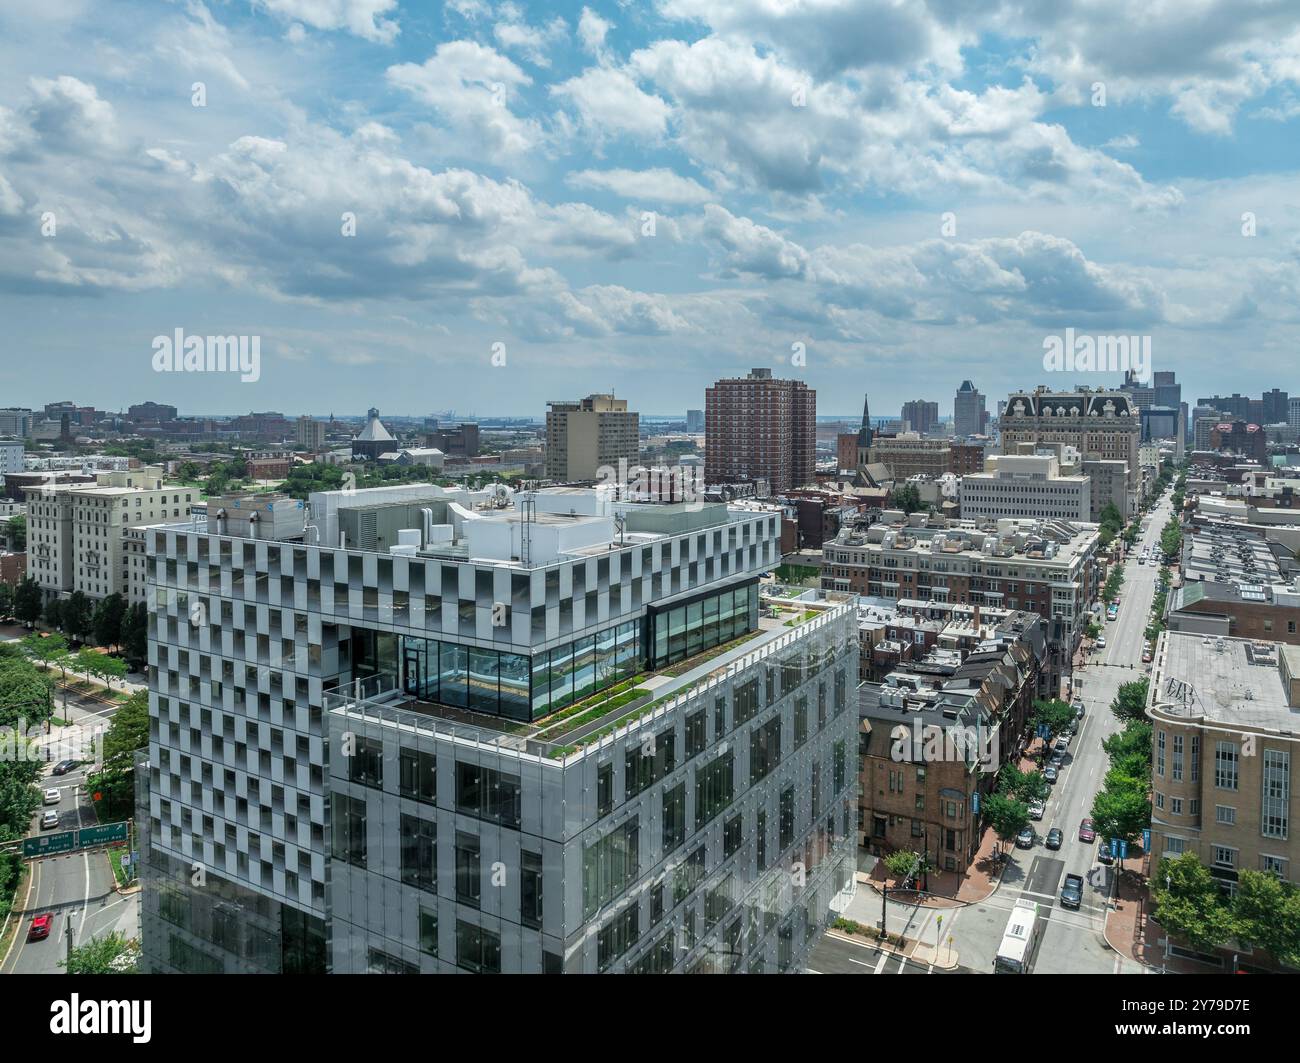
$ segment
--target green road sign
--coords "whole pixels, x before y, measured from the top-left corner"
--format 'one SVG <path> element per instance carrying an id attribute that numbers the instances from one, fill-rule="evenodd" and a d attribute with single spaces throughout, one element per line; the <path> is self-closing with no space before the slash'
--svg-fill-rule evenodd
<path id="1" fill-rule="evenodd" d="M 77 831 L 67 831 L 58 833 L 23 839 L 23 857 L 32 858 L 58 853 L 73 851 L 76 847 L 76 839 Z"/>
<path id="2" fill-rule="evenodd" d="M 104 824 L 79 829 L 79 847 L 83 848 L 118 841 L 126 841 L 128 834 L 128 825 L 126 821 Z"/>

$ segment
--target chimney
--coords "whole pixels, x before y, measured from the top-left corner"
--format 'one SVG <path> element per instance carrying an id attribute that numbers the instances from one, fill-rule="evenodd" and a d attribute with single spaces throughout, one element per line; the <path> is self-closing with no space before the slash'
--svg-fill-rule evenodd
<path id="1" fill-rule="evenodd" d="M 973 608 L 973 625 L 977 636 L 980 632 L 980 626 L 981 616 L 979 603 L 976 603 Z"/>

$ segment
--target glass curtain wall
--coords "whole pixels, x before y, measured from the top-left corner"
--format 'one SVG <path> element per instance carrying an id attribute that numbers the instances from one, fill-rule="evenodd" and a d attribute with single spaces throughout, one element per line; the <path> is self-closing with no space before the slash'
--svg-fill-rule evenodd
<path id="1" fill-rule="evenodd" d="M 748 584 L 718 592 L 683 604 L 651 611 L 649 618 L 650 630 L 647 667 L 654 668 L 671 664 L 722 644 L 751 630 L 756 622 L 758 593 L 757 584 Z"/>
<path id="2" fill-rule="evenodd" d="M 530 655 L 381 632 L 357 633 L 356 675 L 386 674 L 395 676 L 407 693 L 418 699 L 521 721 L 534 720 L 635 675 L 640 669 L 640 622 L 633 620 L 549 650 Z"/>

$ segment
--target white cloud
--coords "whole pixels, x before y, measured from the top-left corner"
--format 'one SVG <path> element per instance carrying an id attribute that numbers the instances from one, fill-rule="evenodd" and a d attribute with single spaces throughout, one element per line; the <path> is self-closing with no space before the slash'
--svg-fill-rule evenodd
<path id="1" fill-rule="evenodd" d="M 252 0 L 256 4 L 283 21 L 302 23 L 315 29 L 329 31 L 344 31 L 361 38 L 380 43 L 392 43 L 401 31 L 397 21 L 383 17 L 397 7 L 397 0 Z"/>
<path id="2" fill-rule="evenodd" d="M 115 144 L 117 137 L 116 116 L 111 105 L 99 97 L 95 87 L 71 76 L 63 75 L 56 78 L 31 78 L 29 84 L 31 100 L 27 113 L 27 123 L 48 148 L 55 151 L 98 151 Z"/>
<path id="3" fill-rule="evenodd" d="M 517 156 L 535 147 L 542 139 L 542 130 L 535 120 L 518 117 L 510 108 L 510 90 L 531 84 L 532 79 L 510 60 L 490 48 L 475 42 L 462 40 L 440 44 L 434 55 L 423 64 L 404 63 L 389 67 L 385 74 L 389 83 L 427 104 L 444 118 L 465 144 L 495 159 Z"/>
<path id="4" fill-rule="evenodd" d="M 556 16 L 544 28 L 531 26 L 522 21 L 522 15 L 514 10 L 508 12 L 509 17 L 493 26 L 493 34 L 498 44 L 504 49 L 518 52 L 535 65 L 548 68 L 550 61 L 547 52 L 557 42 L 564 39 L 568 33 L 568 27 L 563 18 Z"/>
<path id="5" fill-rule="evenodd" d="M 587 128 L 598 134 L 614 134 L 658 140 L 665 134 L 671 110 L 664 100 L 641 90 L 626 72 L 609 68 L 593 67 L 579 75 L 551 88 L 552 95 L 572 105 Z"/>
<path id="6" fill-rule="evenodd" d="M 713 198 L 713 193 L 691 178 L 683 177 L 665 167 L 638 171 L 626 169 L 586 170 L 570 173 L 566 178 L 566 183 L 573 187 L 600 189 L 628 199 L 649 203 L 690 204 L 704 203 Z"/>
<path id="7" fill-rule="evenodd" d="M 584 52 L 604 62 L 608 55 L 605 42 L 607 35 L 613 24 L 588 7 L 584 7 L 579 20 L 578 35 Z"/>

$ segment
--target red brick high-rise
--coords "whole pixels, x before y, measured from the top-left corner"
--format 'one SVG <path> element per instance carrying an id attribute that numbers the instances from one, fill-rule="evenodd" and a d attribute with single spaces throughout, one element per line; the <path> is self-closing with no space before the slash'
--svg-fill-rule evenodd
<path id="1" fill-rule="evenodd" d="M 753 369 L 747 377 L 720 380 L 706 390 L 705 426 L 706 430 L 705 472 L 707 485 L 766 480 L 773 495 L 814 482 L 815 466 L 816 392 L 801 381 L 772 378 L 771 369 Z"/>

